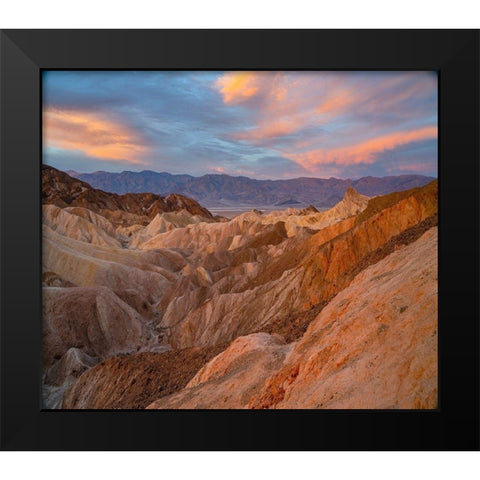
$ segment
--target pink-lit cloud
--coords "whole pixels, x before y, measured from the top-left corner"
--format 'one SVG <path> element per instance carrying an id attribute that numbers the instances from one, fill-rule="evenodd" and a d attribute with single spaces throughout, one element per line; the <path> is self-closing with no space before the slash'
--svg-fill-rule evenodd
<path id="1" fill-rule="evenodd" d="M 336 92 L 335 94 L 323 99 L 316 109 L 316 113 L 320 115 L 338 114 L 344 111 L 351 105 L 355 102 L 355 97 L 354 93 L 352 89 L 345 89 Z"/>
<path id="2" fill-rule="evenodd" d="M 215 83 L 226 107 L 240 107 L 246 109 L 253 120 L 250 124 L 229 134 L 229 139 L 272 149 L 277 154 L 294 162 L 310 173 L 326 172 L 326 166 L 374 165 L 384 152 L 413 143 L 437 138 L 436 119 L 415 125 L 422 117 L 422 107 L 428 112 L 435 111 L 436 78 L 432 75 L 420 75 L 415 72 L 405 72 L 380 74 L 367 81 L 368 74 L 351 75 L 345 72 L 325 72 L 319 76 L 312 72 L 293 74 L 289 72 L 226 72 Z M 425 166 L 409 168 L 405 167 L 405 171 L 432 171 L 431 163 L 429 169 Z"/>
<path id="3" fill-rule="evenodd" d="M 141 158 L 148 148 L 143 145 L 137 133 L 130 129 L 122 123 L 103 118 L 91 112 L 69 110 L 45 109 L 43 113 L 43 136 L 45 145 L 68 150 L 83 151 L 87 156 L 113 161 L 122 161 L 123 163 L 140 164 L 147 163 Z"/>
<path id="4" fill-rule="evenodd" d="M 101 169 L 119 171 L 126 168 L 139 171 L 145 164 L 152 170 L 199 175 L 215 172 L 258 178 L 312 176 L 334 176 L 354 178 L 363 175 L 388 175 L 401 165 L 397 172 L 423 172 L 435 176 L 437 165 L 436 127 L 437 123 L 437 75 L 433 72 L 293 72 L 252 71 L 246 72 L 55 72 L 43 73 L 45 122 L 44 161 L 60 168 L 82 171 Z"/>
<path id="5" fill-rule="evenodd" d="M 398 117 L 409 116 L 415 118 L 416 109 L 404 105 L 409 100 L 421 100 L 430 95 L 435 86 L 435 78 L 417 76 L 415 72 L 401 72 L 396 75 L 389 75 L 378 82 L 352 81 L 353 76 L 343 72 L 323 72 L 320 76 L 311 71 L 301 75 L 288 72 L 225 72 L 215 83 L 215 87 L 221 95 L 226 106 L 244 105 L 254 117 L 254 124 L 231 135 L 233 139 L 250 142 L 255 145 L 272 144 L 272 139 L 279 138 L 301 132 L 304 128 L 328 126 L 339 120 L 343 121 L 356 115 L 363 116 L 377 117 L 379 127 L 384 120 L 380 116 L 394 113 Z"/>
<path id="6" fill-rule="evenodd" d="M 283 155 L 301 165 L 309 171 L 316 165 L 333 164 L 340 165 L 373 164 L 380 153 L 411 143 L 431 139 L 437 138 L 437 126 L 430 126 L 413 130 L 393 133 L 369 139 L 357 144 L 331 149 L 318 149 L 300 153 L 288 153 Z"/>

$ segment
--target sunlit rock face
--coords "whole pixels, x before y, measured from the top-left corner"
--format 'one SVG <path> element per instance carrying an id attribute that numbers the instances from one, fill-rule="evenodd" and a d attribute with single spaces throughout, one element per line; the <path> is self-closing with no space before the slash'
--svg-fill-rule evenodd
<path id="1" fill-rule="evenodd" d="M 337 295 L 312 322 L 305 333 L 298 341 L 287 344 L 279 336 L 259 333 L 237 338 L 227 349 L 204 366 L 183 390 L 154 402 L 147 408 L 284 408 L 291 409 L 308 408 L 353 409 L 358 408 L 399 409 L 437 408 L 437 229 L 433 227 L 412 244 L 401 248 L 357 275 L 350 285 Z"/>
<path id="2" fill-rule="evenodd" d="M 43 267 L 44 401 L 48 409 L 68 404 L 70 408 L 186 408 L 434 408 L 436 404 L 437 183 L 370 199 L 349 187 L 340 201 L 329 210 L 287 208 L 263 213 L 255 209 L 228 219 L 215 217 L 195 201 L 178 195 L 129 194 L 119 195 L 99 191 L 48 166 L 43 169 Z"/>

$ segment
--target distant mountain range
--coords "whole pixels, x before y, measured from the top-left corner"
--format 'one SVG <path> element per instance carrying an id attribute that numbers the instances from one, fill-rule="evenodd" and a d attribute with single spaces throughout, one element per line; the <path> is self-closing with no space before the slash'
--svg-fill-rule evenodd
<path id="1" fill-rule="evenodd" d="M 284 180 L 258 180 L 241 176 L 237 177 L 217 174 L 210 174 L 199 177 L 187 175 L 174 175 L 164 172 L 145 171 L 139 172 L 126 171 L 119 173 L 100 171 L 89 173 L 80 173 L 68 170 L 68 174 L 88 183 L 95 188 L 119 194 L 148 192 L 164 196 L 174 193 L 192 198 L 206 207 L 229 206 L 268 206 L 293 204 L 298 205 L 312 205 L 322 208 L 332 207 L 342 199 L 348 187 L 352 187 L 360 193 L 371 197 L 423 186 L 435 178 L 419 175 L 407 175 L 380 177 L 363 177 L 357 180 L 343 179 L 300 178 Z"/>
<path id="2" fill-rule="evenodd" d="M 174 194 L 162 196 L 148 192 L 136 192 L 119 195 L 113 192 L 108 193 L 99 189 L 92 188 L 88 183 L 72 177 L 64 172 L 47 165 L 42 165 L 42 203 L 55 205 L 61 208 L 68 207 L 79 207 L 86 208 L 100 214 L 105 210 L 124 212 L 130 215 L 144 216 L 150 219 L 161 213 L 185 210 L 192 214 L 211 219 L 213 215 L 195 201 L 182 195 Z"/>

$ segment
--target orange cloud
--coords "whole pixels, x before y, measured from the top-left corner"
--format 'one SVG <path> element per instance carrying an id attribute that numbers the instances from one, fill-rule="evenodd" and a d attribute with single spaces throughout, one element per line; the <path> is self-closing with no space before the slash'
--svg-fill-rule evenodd
<path id="1" fill-rule="evenodd" d="M 238 103 L 258 93 L 260 87 L 257 85 L 258 77 L 254 72 L 229 72 L 220 77 L 216 82 L 216 86 L 220 91 L 223 96 L 224 103 Z"/>
<path id="2" fill-rule="evenodd" d="M 279 85 L 277 85 L 272 88 L 272 93 L 275 97 L 276 99 L 280 101 L 284 100 L 287 94 L 287 90 L 286 87 Z"/>
<path id="3" fill-rule="evenodd" d="M 288 72 L 227 72 L 216 81 L 216 87 L 222 95 L 225 104 L 237 104 L 254 97 L 256 101 L 248 103 L 251 113 L 252 123 L 244 130 L 231 135 L 232 139 L 250 142 L 255 145 L 274 146 L 277 139 L 301 132 L 305 128 L 335 125 L 335 121 L 347 112 L 350 117 L 369 114 L 368 122 L 375 128 L 381 128 L 381 114 L 395 112 L 399 119 L 410 116 L 415 109 L 404 104 L 411 99 L 421 99 L 429 96 L 434 85 L 434 79 L 422 77 L 415 81 L 418 73 L 379 76 L 376 82 L 364 82 L 345 74 L 328 72 L 318 76 L 309 72 L 299 75 L 292 75 Z M 326 152 L 318 150 L 295 156 L 303 163 L 326 163 L 331 159 L 339 163 L 367 163 L 373 161 L 370 156 L 383 148 L 388 149 L 389 143 L 407 141 L 396 136 L 388 136 L 382 137 L 385 144 L 377 144 L 375 140 L 367 141 L 353 147 Z M 310 136 L 296 141 L 301 143 L 303 148 L 313 147 L 319 140 Z"/>
<path id="4" fill-rule="evenodd" d="M 334 77 L 323 78 L 320 84 L 314 76 L 306 74 L 298 79 L 284 72 L 227 72 L 215 82 L 215 86 L 222 96 L 225 104 L 237 104 L 256 96 L 258 100 L 253 107 L 256 117 L 254 126 L 231 136 L 237 140 L 243 140 L 261 143 L 263 139 L 272 139 L 292 134 L 309 125 L 317 125 L 320 121 L 324 122 L 326 114 L 330 117 L 343 112 L 349 106 L 356 101 L 353 89 L 345 87 L 342 81 Z"/>
<path id="5" fill-rule="evenodd" d="M 345 110 L 347 107 L 355 102 L 353 91 L 349 90 L 344 90 L 337 93 L 334 92 L 330 97 L 324 99 L 323 101 L 316 110 L 316 113 L 321 115 L 328 114 L 337 114 Z"/>
<path id="6" fill-rule="evenodd" d="M 115 161 L 121 160 L 134 164 L 141 164 L 145 163 L 140 157 L 147 149 L 136 136 L 134 132 L 128 129 L 125 125 L 101 118 L 95 113 L 49 109 L 43 112 L 43 136 L 45 145 L 71 150 L 79 150 L 90 156 Z"/>
<path id="7" fill-rule="evenodd" d="M 348 106 L 354 102 L 354 97 L 351 91 L 344 90 L 340 93 L 324 99 L 320 106 L 315 110 L 313 106 L 305 108 L 298 99 L 294 99 L 281 105 L 274 101 L 268 104 L 266 111 L 268 114 L 268 120 L 262 119 L 257 127 L 244 132 L 234 134 L 233 138 L 240 140 L 258 140 L 275 138 L 290 135 L 309 125 L 319 125 L 318 115 L 335 115 L 345 110 Z M 285 97 L 286 93 L 285 87 L 275 87 L 271 92 L 274 97 L 278 99 L 280 94 L 282 101 Z"/>
<path id="8" fill-rule="evenodd" d="M 324 149 L 318 149 L 307 152 L 292 154 L 283 154 L 288 158 L 303 166 L 305 168 L 311 170 L 315 165 L 324 164 L 351 165 L 358 164 L 373 164 L 378 154 L 412 142 L 437 138 L 437 126 L 430 126 L 415 130 L 390 134 L 368 140 L 364 142 L 354 145 L 326 150 Z"/>

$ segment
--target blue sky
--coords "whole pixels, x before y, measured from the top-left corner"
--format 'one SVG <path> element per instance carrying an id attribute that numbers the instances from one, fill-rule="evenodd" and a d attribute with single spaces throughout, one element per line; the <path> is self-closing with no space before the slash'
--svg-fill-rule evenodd
<path id="1" fill-rule="evenodd" d="M 197 176 L 209 173 L 223 173 L 263 179 L 268 178 L 322 177 L 357 178 L 368 175 L 377 176 L 408 174 L 437 175 L 437 75 L 433 72 L 186 72 L 132 71 L 44 71 L 43 76 L 43 161 L 62 170 L 74 170 L 78 172 L 140 170 L 166 171 L 173 174 L 185 173 Z"/>

